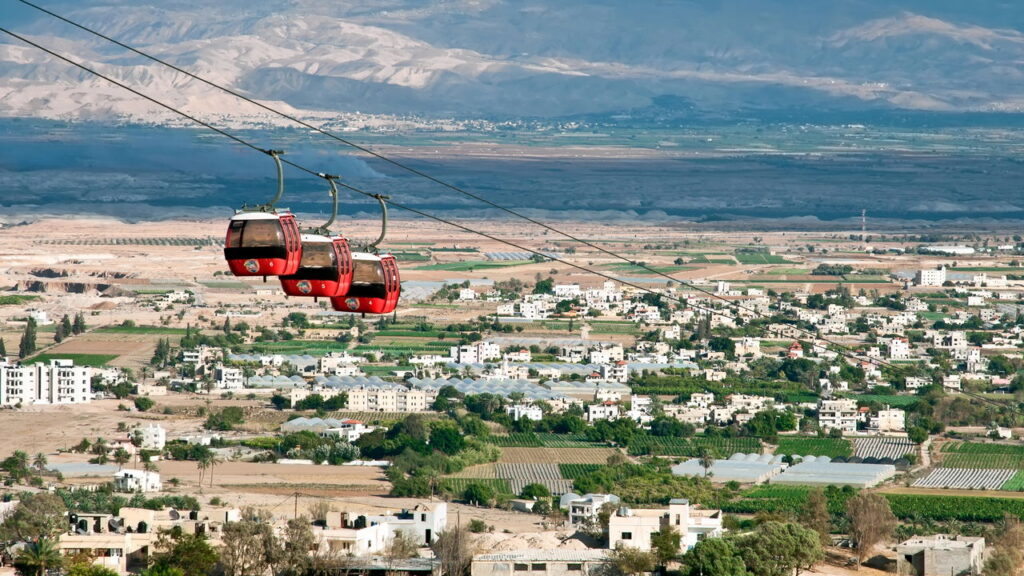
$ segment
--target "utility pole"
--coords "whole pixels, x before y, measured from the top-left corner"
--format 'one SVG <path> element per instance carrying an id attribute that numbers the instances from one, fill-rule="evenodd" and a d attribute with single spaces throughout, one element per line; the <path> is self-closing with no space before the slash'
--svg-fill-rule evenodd
<path id="1" fill-rule="evenodd" d="M 865 252 L 867 252 L 866 231 L 866 209 L 862 209 L 861 220 L 861 241 Z"/>

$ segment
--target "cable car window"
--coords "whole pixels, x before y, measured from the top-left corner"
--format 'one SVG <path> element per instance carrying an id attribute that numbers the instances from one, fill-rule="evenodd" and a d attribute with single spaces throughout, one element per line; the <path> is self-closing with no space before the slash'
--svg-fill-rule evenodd
<path id="1" fill-rule="evenodd" d="M 303 246 L 300 268 L 333 268 L 336 264 L 336 254 L 332 243 L 306 243 Z"/>
<path id="2" fill-rule="evenodd" d="M 274 247 L 283 245 L 282 232 L 277 220 L 252 220 L 232 222 L 229 232 L 228 247 Z"/>
<path id="3" fill-rule="evenodd" d="M 362 284 L 382 284 L 384 280 L 383 274 L 379 263 L 375 261 L 357 260 L 354 263 L 354 268 L 352 282 Z"/>

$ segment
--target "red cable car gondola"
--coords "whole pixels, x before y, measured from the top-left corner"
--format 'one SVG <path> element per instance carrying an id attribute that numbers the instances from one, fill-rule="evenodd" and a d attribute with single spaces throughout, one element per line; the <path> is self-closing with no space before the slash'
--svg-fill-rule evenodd
<path id="1" fill-rule="evenodd" d="M 401 287 L 399 270 L 394 256 L 389 254 L 383 255 L 372 253 L 385 236 L 387 224 L 387 209 L 384 200 L 388 197 L 375 195 L 381 205 L 383 217 L 381 234 L 376 241 L 367 246 L 367 252 L 352 252 L 352 259 L 354 265 L 351 286 L 345 295 L 331 298 L 331 303 L 334 310 L 347 312 L 368 314 L 387 314 L 394 311 L 400 298 Z"/>
<path id="2" fill-rule="evenodd" d="M 293 274 L 280 276 L 280 280 L 283 291 L 290 296 L 324 297 L 331 298 L 345 295 L 349 290 L 352 281 L 353 269 L 352 254 L 347 240 L 339 236 L 329 236 L 329 228 L 336 218 L 338 206 L 338 195 L 333 176 L 321 175 L 330 183 L 333 206 L 331 218 L 324 225 L 308 234 L 303 234 L 301 238 L 302 247 L 301 258 L 298 270 Z"/>
<path id="3" fill-rule="evenodd" d="M 284 190 L 283 169 L 279 156 L 284 152 L 273 150 L 266 152 L 275 159 L 278 176 L 278 187 L 276 196 L 267 204 L 250 208 L 244 206 L 231 218 L 225 244 L 224 255 L 234 276 L 273 276 L 293 274 L 298 270 L 301 257 L 301 235 L 294 215 L 287 211 L 278 212 L 273 205 L 280 200 Z"/>

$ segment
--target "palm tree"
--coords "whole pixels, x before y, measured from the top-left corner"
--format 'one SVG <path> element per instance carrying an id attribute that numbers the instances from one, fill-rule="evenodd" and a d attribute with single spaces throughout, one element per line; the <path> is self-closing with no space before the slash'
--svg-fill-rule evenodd
<path id="1" fill-rule="evenodd" d="M 213 487 L 213 470 L 215 466 L 220 464 L 224 462 L 224 460 L 218 457 L 215 453 L 211 453 L 209 457 L 210 483 L 210 487 Z"/>
<path id="2" fill-rule="evenodd" d="M 38 452 L 33 461 L 33 465 L 37 470 L 41 471 L 45 470 L 48 464 L 48 460 L 45 454 L 41 452 Z"/>
<path id="3" fill-rule="evenodd" d="M 714 459 L 711 451 L 706 448 L 701 448 L 699 453 L 700 465 L 704 470 L 704 476 L 707 477 L 710 469 L 714 466 Z"/>
<path id="4" fill-rule="evenodd" d="M 115 452 L 113 456 L 114 461 L 118 464 L 120 470 L 123 466 L 125 464 L 131 461 L 131 456 L 128 452 L 124 447 L 119 447 Z"/>
<path id="5" fill-rule="evenodd" d="M 14 565 L 20 574 L 28 576 L 44 576 L 49 569 L 59 567 L 62 563 L 62 556 L 56 542 L 47 538 L 41 538 L 36 541 L 27 543 L 25 547 L 20 551 L 14 561 Z"/>
<path id="6" fill-rule="evenodd" d="M 199 485 L 201 486 L 204 478 L 206 470 L 210 467 L 210 459 L 212 458 L 212 454 L 210 455 L 203 455 L 197 458 L 196 462 L 197 468 L 200 474 Z"/>

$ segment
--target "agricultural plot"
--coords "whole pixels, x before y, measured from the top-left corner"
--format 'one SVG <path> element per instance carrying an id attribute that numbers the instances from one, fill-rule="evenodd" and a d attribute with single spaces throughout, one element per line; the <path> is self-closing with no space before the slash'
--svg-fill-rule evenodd
<path id="1" fill-rule="evenodd" d="M 512 433 L 507 435 L 490 435 L 485 440 L 489 443 L 501 447 L 540 447 L 545 446 L 535 434 L 529 433 Z"/>
<path id="2" fill-rule="evenodd" d="M 460 471 L 446 476 L 449 478 L 472 478 L 493 479 L 498 477 L 495 464 L 490 463 L 466 467 Z"/>
<path id="3" fill-rule="evenodd" d="M 559 496 L 573 491 L 573 481 L 568 479 L 509 479 L 507 482 L 513 494 L 520 494 L 526 485 L 535 483 L 545 485 L 553 495 Z"/>
<path id="4" fill-rule="evenodd" d="M 738 252 L 733 255 L 740 263 L 745 265 L 756 264 L 785 264 L 789 262 L 783 258 L 783 257 L 766 253 L 758 252 Z"/>
<path id="5" fill-rule="evenodd" d="M 594 464 L 560 464 L 559 469 L 562 477 L 573 480 L 582 477 L 595 471 L 602 467 L 602 465 Z"/>
<path id="6" fill-rule="evenodd" d="M 728 513 L 753 514 L 760 512 L 784 512 L 796 514 L 804 509 L 808 495 L 811 489 L 807 487 L 795 486 L 765 485 L 752 488 L 742 493 L 740 499 L 713 504 Z M 826 491 L 826 495 L 830 512 L 838 514 L 843 512 L 846 500 L 853 495 L 854 491 Z"/>
<path id="7" fill-rule="evenodd" d="M 906 438 L 886 437 L 878 437 L 876 438 L 859 438 L 854 440 L 854 455 L 864 459 L 871 458 L 882 459 L 886 458 L 894 460 L 902 458 L 909 453 L 914 453 L 918 446 Z"/>
<path id="8" fill-rule="evenodd" d="M 539 433 L 535 435 L 540 441 L 544 447 L 555 448 L 593 448 L 598 446 L 587 440 L 585 436 L 581 435 L 544 433 Z"/>
<path id="9" fill-rule="evenodd" d="M 938 521 L 958 520 L 963 521 L 994 522 L 1003 518 L 1005 514 L 1011 514 L 1024 519 L 1024 499 L 963 496 L 940 496 L 890 493 L 884 495 L 889 501 L 893 512 L 899 519 L 924 519 Z"/>
<path id="10" fill-rule="evenodd" d="M 1024 470 L 1018 470 L 1011 479 L 1010 479 L 999 489 L 1006 491 L 1024 491 Z"/>
<path id="11" fill-rule="evenodd" d="M 1001 444 L 960 442 L 944 444 L 942 451 L 942 463 L 944 467 L 959 468 L 1012 469 L 1020 470 L 1024 468 L 1024 446 Z"/>
<path id="12" fill-rule="evenodd" d="M 456 271 L 469 271 L 510 267 L 533 263 L 529 260 L 524 261 L 468 261 L 431 264 L 416 267 L 412 270 Z"/>
<path id="13" fill-rule="evenodd" d="M 630 443 L 629 448 L 630 453 L 636 455 L 653 455 L 698 457 L 704 449 L 709 450 L 715 458 L 726 458 L 736 453 L 761 453 L 761 446 L 759 440 L 752 438 L 707 438 L 701 437 L 689 438 L 648 436 L 635 437 Z"/>
<path id="14" fill-rule="evenodd" d="M 936 468 L 927 475 L 914 482 L 913 487 L 930 488 L 963 489 L 997 490 L 1002 488 L 1016 474 L 1016 470 L 1006 469 L 974 469 L 952 468 Z"/>
<path id="15" fill-rule="evenodd" d="M 185 329 L 160 326 L 145 326 L 147 325 L 133 326 L 114 325 L 110 326 L 105 326 L 94 330 L 95 333 L 106 334 L 148 334 L 171 335 L 185 335 L 186 331 Z"/>
<path id="16" fill-rule="evenodd" d="M 470 484 L 479 483 L 490 487 L 498 494 L 516 494 L 519 492 L 513 492 L 507 481 L 503 479 L 457 478 L 444 478 L 441 483 L 443 488 L 455 494 L 462 494 Z"/>
<path id="17" fill-rule="evenodd" d="M 533 448 L 512 447 L 503 449 L 498 463 L 525 463 L 552 464 L 556 465 L 563 464 L 606 464 L 608 457 L 618 451 L 612 448 Z"/>
<path id="18" fill-rule="evenodd" d="M 841 457 L 845 458 L 851 456 L 853 451 L 849 441 L 837 438 L 784 437 L 780 437 L 778 447 L 774 453 L 779 454 L 809 456 L 827 456 L 831 458 Z"/>
<path id="19" fill-rule="evenodd" d="M 554 464 L 534 464 L 512 463 L 502 463 L 500 462 L 495 464 L 495 472 L 497 477 L 510 479 L 525 480 L 561 479 L 562 478 L 559 466 Z"/>
<path id="20" fill-rule="evenodd" d="M 119 357 L 115 354 L 92 354 L 70 353 L 49 353 L 47 354 L 41 354 L 27 360 L 26 363 L 41 363 L 48 364 L 51 360 L 58 359 L 63 359 L 72 360 L 75 365 L 97 367 L 105 366 Z"/>
<path id="21" fill-rule="evenodd" d="M 879 404 L 888 405 L 895 408 L 905 408 L 914 405 L 919 401 L 916 396 L 904 395 L 892 395 L 870 394 L 853 396 L 857 401 L 866 403 L 875 402 Z"/>

